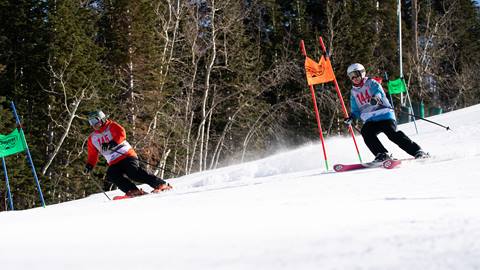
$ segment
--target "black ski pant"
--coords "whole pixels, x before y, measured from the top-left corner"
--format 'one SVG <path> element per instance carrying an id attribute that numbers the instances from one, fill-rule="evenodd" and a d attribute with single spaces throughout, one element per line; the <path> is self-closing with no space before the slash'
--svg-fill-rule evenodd
<path id="1" fill-rule="evenodd" d="M 160 178 L 159 178 L 154 175 L 149 173 L 139 165 L 138 159 L 133 157 L 128 157 L 115 164 L 109 166 L 107 170 L 107 180 L 112 183 L 116 185 L 119 189 L 126 193 L 131 190 L 136 190 L 138 189 L 135 184 L 130 181 L 130 179 L 141 183 L 145 183 L 154 188 L 155 188 L 161 184 L 167 183 Z"/>
<path id="2" fill-rule="evenodd" d="M 397 126 L 395 120 L 384 120 L 382 121 L 378 121 L 366 122 L 361 129 L 361 133 L 365 143 L 369 149 L 375 156 L 380 153 L 386 153 L 388 152 L 377 137 L 379 133 L 383 132 L 390 140 L 396 144 L 403 150 L 409 154 L 415 157 L 416 152 L 421 149 L 420 146 L 407 137 L 402 131 L 397 131 Z"/>

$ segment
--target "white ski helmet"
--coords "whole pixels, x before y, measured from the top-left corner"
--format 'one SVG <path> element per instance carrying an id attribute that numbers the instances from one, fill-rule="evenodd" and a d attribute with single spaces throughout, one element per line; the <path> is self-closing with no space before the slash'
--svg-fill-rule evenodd
<path id="1" fill-rule="evenodd" d="M 349 66 L 347 70 L 347 74 L 351 79 L 352 75 L 356 74 L 357 76 L 361 76 L 362 80 L 366 75 L 366 72 L 364 67 L 362 64 L 358 63 L 354 63 Z"/>

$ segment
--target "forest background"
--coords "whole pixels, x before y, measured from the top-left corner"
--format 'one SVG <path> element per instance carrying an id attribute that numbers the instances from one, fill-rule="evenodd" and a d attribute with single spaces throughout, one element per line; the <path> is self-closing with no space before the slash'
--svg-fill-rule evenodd
<path id="1" fill-rule="evenodd" d="M 350 84 L 345 72 L 349 64 L 360 61 L 366 67 L 368 75 L 395 78 L 399 76 L 397 17 L 397 1 L 350 0 L 339 1 L 283 0 L 0 0 L 0 134 L 8 134 L 16 127 L 9 103 L 15 101 L 40 179 L 46 202 L 50 204 L 81 198 L 100 191 L 94 181 L 109 189 L 113 188 L 104 179 L 106 164 L 102 159 L 90 180 L 81 174 L 86 161 L 86 140 L 91 131 L 86 118 L 89 111 L 100 109 L 126 128 L 128 141 L 132 144 L 147 167 L 160 177 L 170 178 L 262 157 L 276 151 L 317 140 L 318 136 L 311 98 L 304 72 L 304 60 L 298 42 L 304 40 L 310 57 L 318 59 L 321 53 L 317 37 L 322 36 L 327 46 L 343 97 L 348 105 Z M 404 75 L 413 102 L 445 111 L 449 111 L 480 103 L 480 14 L 474 0 L 403 0 L 402 5 L 403 53 Z M 16 210 L 34 207 L 40 203 L 28 164 L 23 153 L 6 158 Z M 347 133 L 342 124 L 343 114 L 332 83 L 315 87 L 325 136 Z M 2 200 L 0 211 L 7 209 L 4 181 L 0 185 Z"/>

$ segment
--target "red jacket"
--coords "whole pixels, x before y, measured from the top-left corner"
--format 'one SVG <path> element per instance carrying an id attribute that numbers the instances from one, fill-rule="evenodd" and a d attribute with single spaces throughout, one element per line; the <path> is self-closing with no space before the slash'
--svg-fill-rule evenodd
<path id="1" fill-rule="evenodd" d="M 102 154 L 107 161 L 109 166 L 119 162 L 127 157 L 137 157 L 136 153 L 129 143 L 126 140 L 126 135 L 125 130 L 122 126 L 115 122 L 110 120 L 106 120 L 108 121 L 99 129 L 91 133 L 88 139 L 88 154 L 87 163 L 94 167 L 98 161 L 99 153 Z M 102 144 L 109 142 L 113 140 L 119 145 L 110 150 L 104 151 L 102 149 Z"/>

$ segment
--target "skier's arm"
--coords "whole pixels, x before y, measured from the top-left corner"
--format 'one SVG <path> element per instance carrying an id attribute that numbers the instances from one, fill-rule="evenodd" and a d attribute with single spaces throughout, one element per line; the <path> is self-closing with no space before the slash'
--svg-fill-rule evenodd
<path id="1" fill-rule="evenodd" d="M 117 123 L 112 121 L 112 122 L 110 125 L 110 131 L 112 135 L 112 139 L 116 142 L 114 143 L 120 144 L 124 141 L 126 140 L 126 134 L 125 130 L 122 126 Z"/>
<path id="2" fill-rule="evenodd" d="M 377 98 L 378 100 L 382 100 L 387 97 L 386 96 L 384 91 L 382 87 L 377 81 L 373 80 L 372 79 L 371 86 L 372 98 Z"/>
<path id="3" fill-rule="evenodd" d="M 351 109 L 350 118 L 355 119 L 359 119 L 360 117 L 360 108 L 359 110 L 356 100 L 355 102 L 355 98 L 352 94 L 350 97 L 350 101 Z"/>

